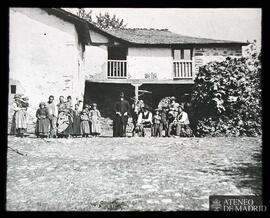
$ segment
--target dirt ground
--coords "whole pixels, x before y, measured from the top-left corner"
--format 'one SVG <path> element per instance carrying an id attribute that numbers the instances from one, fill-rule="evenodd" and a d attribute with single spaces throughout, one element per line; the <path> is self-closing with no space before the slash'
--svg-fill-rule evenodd
<path id="1" fill-rule="evenodd" d="M 261 150 L 262 143 L 261 138 L 139 138 L 132 137 L 122 138 L 102 137 L 98 138 L 56 139 L 38 139 L 34 137 L 20 138 L 9 136 L 8 141 L 7 168 L 7 196 L 6 209 L 10 211 L 24 210 L 35 211 L 94 211 L 129 210 L 136 211 L 153 210 L 172 211 L 191 210 L 208 210 L 208 201 L 209 195 L 240 195 L 261 194 Z"/>

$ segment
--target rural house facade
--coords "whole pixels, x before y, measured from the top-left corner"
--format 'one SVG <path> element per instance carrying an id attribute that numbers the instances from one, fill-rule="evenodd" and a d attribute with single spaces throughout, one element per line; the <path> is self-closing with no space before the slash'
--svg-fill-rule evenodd
<path id="1" fill-rule="evenodd" d="M 248 43 L 192 37 L 177 34 L 164 29 L 139 29 L 103 30 L 84 20 L 64 10 L 57 8 L 10 8 L 10 77 L 9 92 L 11 101 L 14 94 L 21 92 L 29 97 L 31 108 L 29 112 L 33 117 L 40 101 L 47 101 L 48 95 L 55 95 L 56 102 L 60 95 L 66 96 L 71 95 L 75 102 L 76 98 L 88 103 L 97 102 L 102 113 L 110 116 L 111 104 L 117 97 L 120 91 L 124 91 L 128 101 L 133 97 L 138 97 L 140 89 L 148 90 L 153 95 L 145 95 L 145 100 L 154 105 L 163 97 L 170 95 L 178 97 L 190 91 L 199 67 L 211 61 L 219 61 L 229 56 L 238 57 L 242 55 L 242 47 Z"/>

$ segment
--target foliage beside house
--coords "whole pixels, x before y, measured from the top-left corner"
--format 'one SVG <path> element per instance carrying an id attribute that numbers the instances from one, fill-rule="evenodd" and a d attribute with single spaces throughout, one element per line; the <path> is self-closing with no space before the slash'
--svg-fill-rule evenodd
<path id="1" fill-rule="evenodd" d="M 260 54 L 250 51 L 248 57 L 236 58 L 228 58 L 224 61 L 220 62 L 211 62 L 200 68 L 199 73 L 196 75 L 192 99 L 192 109 L 194 112 L 193 116 L 197 119 L 196 126 L 197 127 L 196 131 L 198 136 L 218 136 L 222 135 L 239 136 L 252 136 L 261 135 L 262 131 L 261 127 L 262 123 L 261 86 L 261 69 Z"/>

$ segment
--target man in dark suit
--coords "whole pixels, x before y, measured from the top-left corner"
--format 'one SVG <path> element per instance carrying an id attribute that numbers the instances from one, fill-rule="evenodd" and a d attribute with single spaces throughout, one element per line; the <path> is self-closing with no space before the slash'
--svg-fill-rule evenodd
<path id="1" fill-rule="evenodd" d="M 129 102 L 124 99 L 124 94 L 125 93 L 121 92 L 119 101 L 116 102 L 114 106 L 115 120 L 114 118 L 113 129 L 113 137 L 125 137 L 126 135 L 126 127 L 131 108 Z"/>

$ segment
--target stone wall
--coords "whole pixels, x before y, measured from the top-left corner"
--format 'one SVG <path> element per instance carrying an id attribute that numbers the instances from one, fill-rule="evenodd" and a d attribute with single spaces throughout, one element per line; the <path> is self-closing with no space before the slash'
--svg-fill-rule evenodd
<path id="1" fill-rule="evenodd" d="M 195 69 L 197 73 L 198 71 L 200 66 L 204 65 L 212 61 L 223 61 L 226 57 L 230 56 L 233 57 L 238 57 L 242 55 L 242 50 L 241 46 L 236 46 L 234 47 L 200 47 L 194 48 L 193 53 L 195 64 Z"/>

